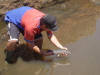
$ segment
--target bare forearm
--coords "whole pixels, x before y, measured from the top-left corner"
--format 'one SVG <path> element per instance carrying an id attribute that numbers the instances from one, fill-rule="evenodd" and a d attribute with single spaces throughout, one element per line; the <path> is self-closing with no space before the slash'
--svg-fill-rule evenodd
<path id="1" fill-rule="evenodd" d="M 35 52 L 40 54 L 40 50 L 38 46 L 34 45 L 34 42 L 33 44 L 27 43 L 27 46 L 31 49 L 35 51 Z"/>
<path id="2" fill-rule="evenodd" d="M 33 46 L 33 48 L 32 48 L 36 53 L 41 54 L 41 52 L 38 46 Z"/>
<path id="3" fill-rule="evenodd" d="M 71 54 L 66 47 L 64 47 L 60 43 L 54 34 L 52 34 L 49 38 L 53 44 L 55 45 L 56 47 L 60 48 L 61 50 L 67 50 L 68 51 L 67 53 L 65 52 L 64 53 L 61 53 L 61 54 L 66 56 L 68 55 L 68 52 L 69 52 L 69 54 Z"/>
<path id="4" fill-rule="evenodd" d="M 47 53 L 47 52 L 39 49 L 38 46 L 34 46 L 33 49 L 33 50 L 39 54 L 47 56 L 52 55 L 54 54 L 51 52 Z"/>
<path id="5" fill-rule="evenodd" d="M 56 35 L 52 35 L 50 39 L 53 44 L 57 47 L 62 49 L 63 47 L 55 36 Z"/>
<path id="6" fill-rule="evenodd" d="M 32 44 L 32 45 L 28 43 L 27 42 L 28 47 L 35 51 L 36 53 L 47 56 L 52 55 L 54 54 L 51 52 L 47 53 L 46 51 L 40 50 L 41 49 L 37 46 Z"/>

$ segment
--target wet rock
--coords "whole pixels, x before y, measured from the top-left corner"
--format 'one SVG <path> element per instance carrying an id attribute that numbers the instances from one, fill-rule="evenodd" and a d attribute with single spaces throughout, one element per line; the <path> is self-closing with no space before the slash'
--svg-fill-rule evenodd
<path id="1" fill-rule="evenodd" d="M 6 36 L 5 33 L 2 37 L 1 35 L 1 40 L 5 40 Z"/>
<path id="2" fill-rule="evenodd" d="M 64 3 L 66 1 L 71 1 L 69 0 L 55 0 L 57 4 L 58 3 Z"/>
<path id="3" fill-rule="evenodd" d="M 49 2 L 46 0 L 42 0 L 42 4 L 45 4 Z"/>
<path id="4" fill-rule="evenodd" d="M 66 1 L 70 1 L 68 0 L 0 0 L 0 15 L 3 16 L 4 15 L 6 11 L 16 8 L 23 6 L 29 6 L 39 9 L 43 8 L 57 4 L 64 3 Z M 0 21 L 1 19 L 3 17 L 0 17 Z M 63 4 L 62 7 L 65 7 Z"/>
<path id="5" fill-rule="evenodd" d="M 66 7 L 66 4 L 62 4 L 61 7 L 63 9 L 67 8 Z"/>
<path id="6" fill-rule="evenodd" d="M 89 0 L 92 2 L 97 5 L 100 5 L 100 0 Z"/>

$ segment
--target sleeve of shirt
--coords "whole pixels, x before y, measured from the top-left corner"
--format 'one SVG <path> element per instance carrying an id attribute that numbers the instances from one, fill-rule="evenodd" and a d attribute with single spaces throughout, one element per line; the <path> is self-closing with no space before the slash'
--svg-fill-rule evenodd
<path id="1" fill-rule="evenodd" d="M 53 32 L 51 31 L 47 31 L 47 36 L 50 37 L 52 36 Z"/>

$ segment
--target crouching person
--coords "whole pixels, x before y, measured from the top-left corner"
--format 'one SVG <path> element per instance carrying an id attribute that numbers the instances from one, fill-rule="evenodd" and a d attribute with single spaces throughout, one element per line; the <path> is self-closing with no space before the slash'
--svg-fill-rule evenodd
<path id="1" fill-rule="evenodd" d="M 56 37 L 53 33 L 54 30 L 55 32 L 58 28 L 56 24 L 56 18 L 54 16 L 47 14 L 44 13 L 38 10 L 27 6 L 25 6 L 15 9 L 12 10 L 7 12 L 5 16 L 5 22 L 7 23 L 9 36 L 11 38 L 8 41 L 5 51 L 6 51 L 6 59 L 5 59 L 8 63 L 12 63 L 14 61 L 10 58 L 12 58 L 15 50 L 18 45 L 19 39 L 19 34 L 22 33 L 24 37 L 24 39 L 27 43 L 28 47 L 29 47 L 37 53 L 43 55 L 47 56 L 52 55 L 54 54 L 51 52 L 46 52 L 42 50 L 42 46 L 43 40 L 41 32 L 44 31 L 46 31 L 48 37 L 53 44 L 57 47 L 61 49 L 67 50 L 67 48 L 63 47 L 59 42 Z"/>

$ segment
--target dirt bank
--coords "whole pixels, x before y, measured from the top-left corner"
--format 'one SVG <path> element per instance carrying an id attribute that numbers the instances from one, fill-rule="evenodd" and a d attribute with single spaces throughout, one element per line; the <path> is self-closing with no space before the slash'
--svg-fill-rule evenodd
<path id="1" fill-rule="evenodd" d="M 23 6 L 28 6 L 33 7 L 39 9 L 40 9 L 51 6 L 57 4 L 62 3 L 66 1 L 70 1 L 68 0 L 0 0 L 0 22 L 1 20 L 2 19 L 4 14 L 5 14 L 5 12 L 11 9 L 17 8 Z"/>

